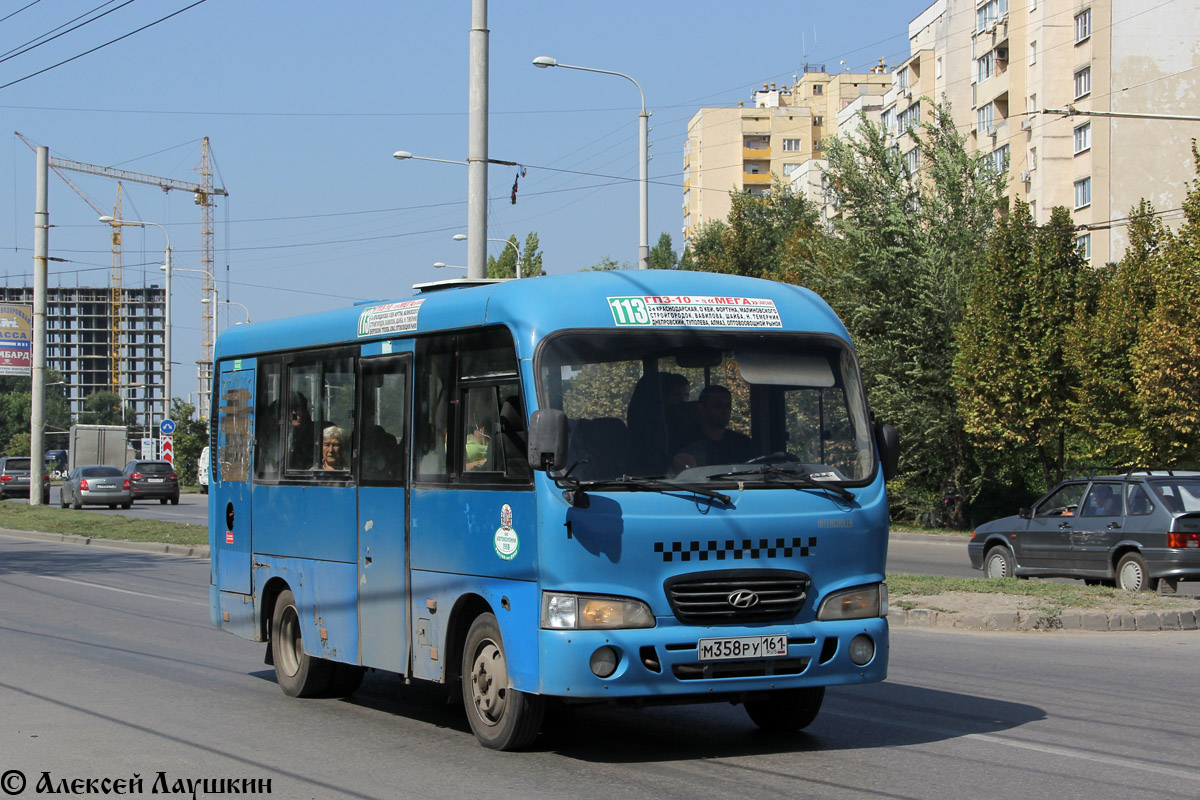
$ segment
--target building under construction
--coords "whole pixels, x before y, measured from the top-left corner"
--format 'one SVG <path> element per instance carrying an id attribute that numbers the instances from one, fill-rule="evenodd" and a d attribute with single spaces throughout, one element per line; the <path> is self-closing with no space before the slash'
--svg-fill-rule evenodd
<path id="1" fill-rule="evenodd" d="M 130 416 L 126 420 L 127 424 L 154 427 L 163 416 L 165 292 L 162 287 L 152 285 L 146 288 L 122 288 L 119 325 L 115 323 L 112 291 L 110 287 L 48 287 L 46 302 L 46 367 L 62 376 L 72 416 L 83 412 L 85 398 L 101 391 L 112 391 L 121 397 Z M 0 302 L 33 304 L 33 287 L 0 287 Z"/>

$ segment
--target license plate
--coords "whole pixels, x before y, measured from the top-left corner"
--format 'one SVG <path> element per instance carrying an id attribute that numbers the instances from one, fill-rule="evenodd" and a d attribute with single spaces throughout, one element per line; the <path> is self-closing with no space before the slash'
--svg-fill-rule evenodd
<path id="1" fill-rule="evenodd" d="M 787 634 L 758 636 L 700 639 L 698 643 L 699 660 L 705 661 L 783 657 L 787 655 Z"/>
<path id="2" fill-rule="evenodd" d="M 165 480 L 162 478 L 150 478 L 147 482 L 154 483 L 161 483 Z"/>

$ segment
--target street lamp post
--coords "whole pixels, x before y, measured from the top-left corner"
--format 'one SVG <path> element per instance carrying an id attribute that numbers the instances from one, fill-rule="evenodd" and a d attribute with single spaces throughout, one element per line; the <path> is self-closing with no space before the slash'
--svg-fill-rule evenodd
<path id="1" fill-rule="evenodd" d="M 443 262 L 435 262 L 433 266 L 440 269 L 444 268 L 459 269 L 467 270 L 469 268 L 466 266 L 450 265 Z"/>
<path id="2" fill-rule="evenodd" d="M 175 271 L 186 272 L 193 272 L 208 276 L 213 285 L 213 300 L 219 300 L 219 291 L 215 277 L 211 271 L 203 269 L 181 268 L 175 268 Z M 214 303 L 211 324 L 211 340 L 215 348 L 218 331 L 218 304 Z M 202 303 L 207 303 L 209 298 L 202 298 Z"/>
<path id="3" fill-rule="evenodd" d="M 627 79 L 637 87 L 641 100 L 641 111 L 639 117 L 639 167 L 640 201 L 639 230 L 639 250 L 638 269 L 648 269 L 649 240 L 648 215 L 648 121 L 650 114 L 646 109 L 644 93 L 639 83 L 629 75 L 614 71 L 559 63 L 554 57 L 540 56 L 533 60 L 533 65 L 539 68 L 557 67 L 617 76 Z"/>
<path id="4" fill-rule="evenodd" d="M 485 241 L 494 242 L 502 242 L 514 248 L 516 259 L 516 278 L 521 280 L 522 276 L 521 255 L 519 247 L 510 239 L 488 238 Z M 457 241 L 466 241 L 469 237 L 465 234 L 455 234 L 452 238 Z"/>
<path id="5" fill-rule="evenodd" d="M 163 419 L 170 418 L 171 386 L 172 346 L 171 302 L 172 250 L 168 229 L 160 224 L 146 221 L 117 219 L 110 215 L 104 215 L 99 218 L 100 222 L 116 227 L 142 227 L 151 226 L 159 228 L 163 233 L 166 240 L 165 263 L 162 268 L 165 272 L 164 337 L 164 378 Z"/>
<path id="6" fill-rule="evenodd" d="M 244 311 L 246 319 L 245 319 L 244 323 L 233 323 L 236 324 L 245 324 L 251 322 L 248 307 L 240 302 L 234 301 L 228 299 L 224 301 L 225 307 L 226 305 L 227 317 L 229 313 L 229 306 L 234 305 L 238 306 Z M 205 304 L 209 303 L 209 298 L 202 298 L 201 302 Z"/>

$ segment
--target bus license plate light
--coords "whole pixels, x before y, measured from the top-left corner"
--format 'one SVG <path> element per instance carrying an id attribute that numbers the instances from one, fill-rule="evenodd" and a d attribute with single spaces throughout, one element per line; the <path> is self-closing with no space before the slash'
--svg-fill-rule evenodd
<path id="1" fill-rule="evenodd" d="M 700 639 L 698 643 L 698 655 L 700 661 L 710 661 L 783 657 L 787 655 L 787 634 L 782 634 L 770 635 Z"/>

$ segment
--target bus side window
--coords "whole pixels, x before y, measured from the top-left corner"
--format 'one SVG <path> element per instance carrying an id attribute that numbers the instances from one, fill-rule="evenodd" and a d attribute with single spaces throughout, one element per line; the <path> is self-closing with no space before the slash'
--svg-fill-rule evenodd
<path id="1" fill-rule="evenodd" d="M 262 481 L 275 481 L 280 477 L 283 461 L 283 449 L 284 409 L 281 402 L 282 390 L 282 365 L 278 362 L 267 362 L 260 359 L 256 402 L 255 461 L 256 479 Z"/>
<path id="2" fill-rule="evenodd" d="M 361 391 L 362 401 L 361 457 L 360 478 L 365 482 L 392 484 L 402 483 L 404 479 L 406 450 L 404 438 L 407 401 L 406 365 L 397 358 L 383 361 L 364 362 Z"/>
<path id="3" fill-rule="evenodd" d="M 417 343 L 414 396 L 413 445 L 416 480 L 427 482 L 445 482 L 453 466 L 449 461 L 448 437 L 451 424 L 450 398 L 455 339 L 451 336 L 421 338 Z"/>
<path id="4" fill-rule="evenodd" d="M 315 478 L 333 477 L 344 481 L 352 462 L 351 444 L 353 440 L 355 392 L 354 359 L 349 357 L 328 357 L 318 361 L 291 365 L 288 376 L 287 411 L 287 469 L 288 473 L 311 472 Z M 328 448 L 325 440 L 338 440 L 340 447 Z"/>

